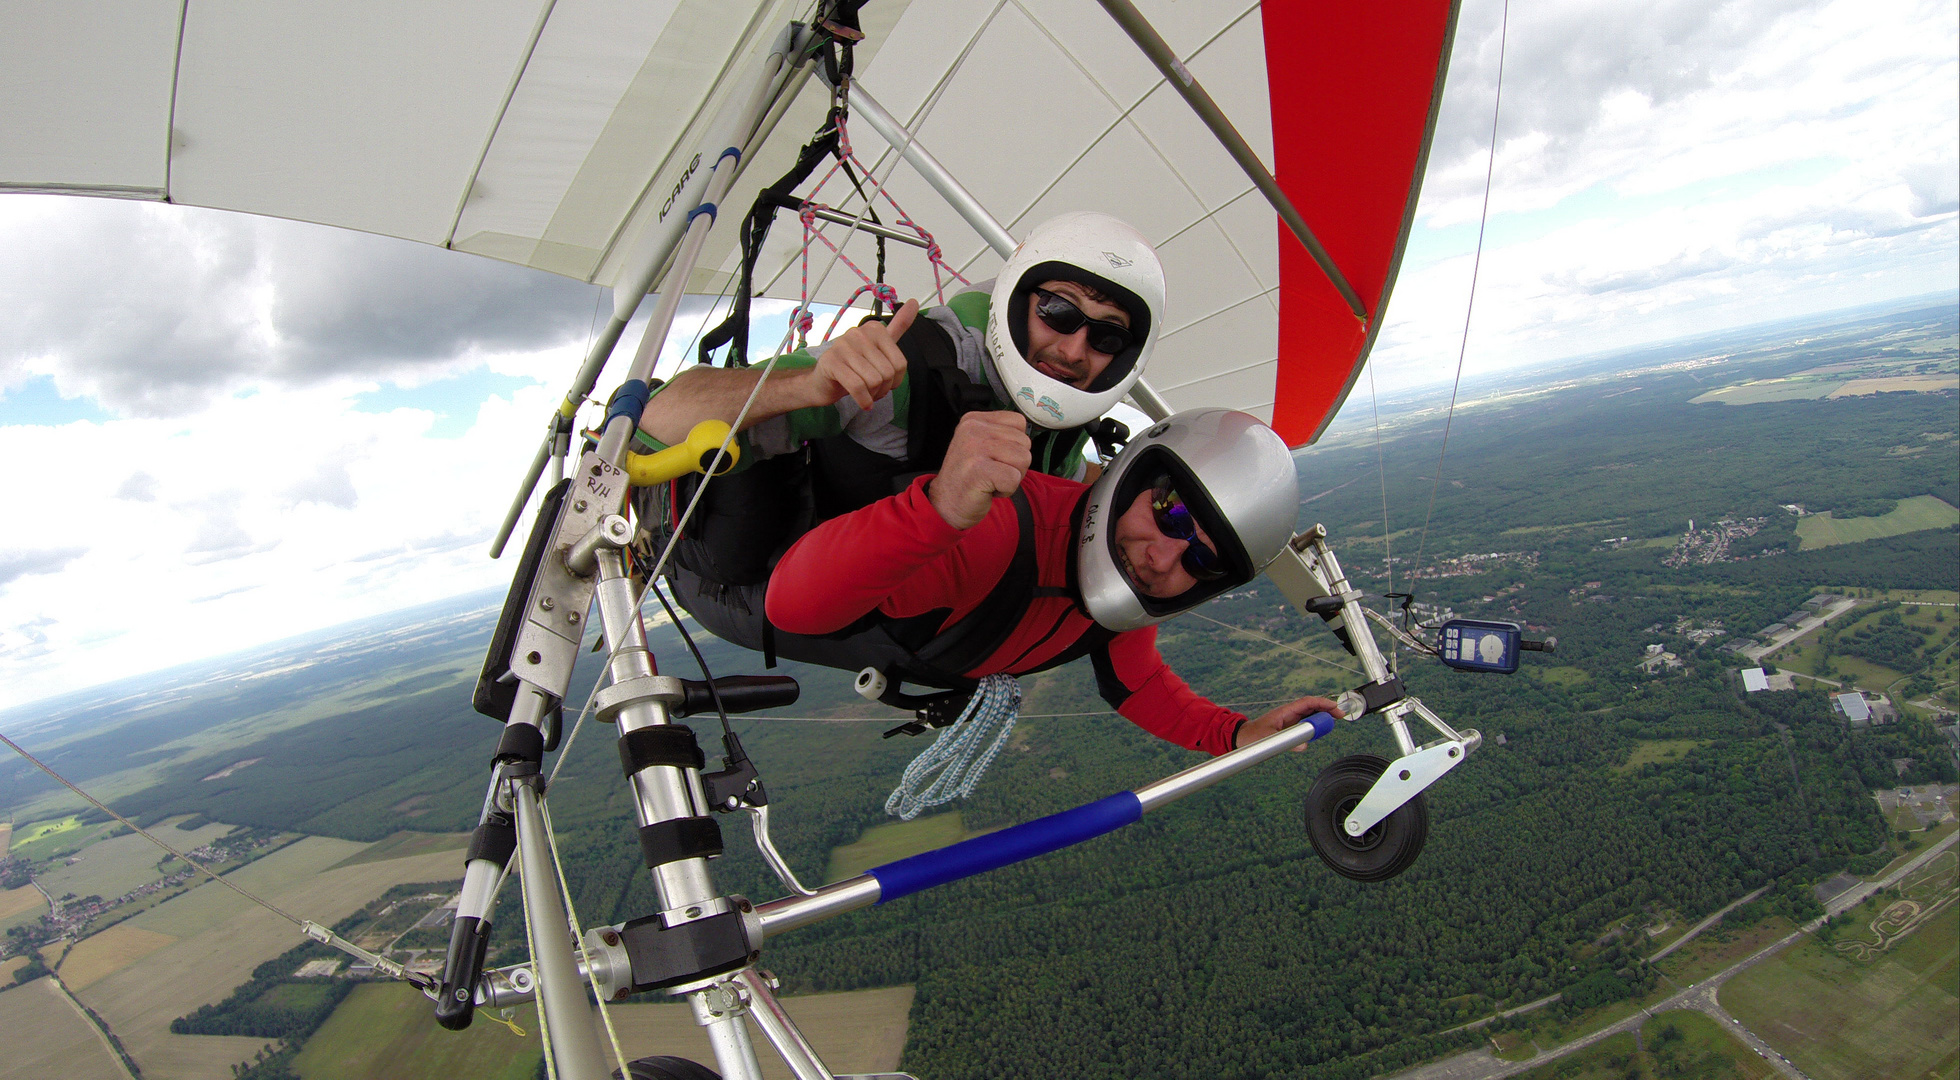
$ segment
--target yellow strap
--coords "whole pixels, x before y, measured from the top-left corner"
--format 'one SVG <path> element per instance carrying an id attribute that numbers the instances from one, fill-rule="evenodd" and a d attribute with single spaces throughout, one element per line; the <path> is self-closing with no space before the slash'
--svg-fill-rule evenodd
<path id="1" fill-rule="evenodd" d="M 706 420 L 695 425 L 684 441 L 650 454 L 629 454 L 626 465 L 630 483 L 636 487 L 647 487 L 670 481 L 691 473 L 706 472 L 729 434 L 730 428 L 726 421 Z M 739 446 L 731 442 L 717 472 L 726 472 L 739 461 Z"/>

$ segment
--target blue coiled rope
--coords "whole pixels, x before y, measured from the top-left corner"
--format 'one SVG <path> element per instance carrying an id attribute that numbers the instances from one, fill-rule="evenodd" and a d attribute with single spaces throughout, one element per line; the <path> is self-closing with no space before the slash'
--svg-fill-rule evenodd
<path id="1" fill-rule="evenodd" d="M 1019 681 L 1008 675 L 983 676 L 978 688 L 957 720 L 938 735 L 934 742 L 907 767 L 885 805 L 885 812 L 910 822 L 926 809 L 968 796 L 997 756 L 1013 728 L 1022 700 Z"/>

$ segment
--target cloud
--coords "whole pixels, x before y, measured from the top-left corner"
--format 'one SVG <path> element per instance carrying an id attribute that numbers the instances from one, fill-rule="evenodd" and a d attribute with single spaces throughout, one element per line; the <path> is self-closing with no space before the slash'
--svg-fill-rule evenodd
<path id="1" fill-rule="evenodd" d="M 293 222 L 127 201 L 10 196 L 0 215 L 0 295 L 10 296 L 9 320 L 0 325 L 0 385 L 34 374 L 51 374 L 64 397 L 88 396 L 127 416 L 185 416 L 224 394 L 252 386 L 304 386 L 335 378 L 399 378 L 482 354 L 535 351 L 585 336 L 597 290 L 554 275 L 409 242 Z"/>
<path id="2" fill-rule="evenodd" d="M 56 573 L 88 551 L 82 548 L 68 548 L 30 551 L 0 552 L 0 588 L 27 576 Z"/>
<path id="3" fill-rule="evenodd" d="M 186 509 L 195 522 L 191 539 L 184 549 L 184 560 L 191 565 L 200 565 L 236 559 L 277 547 L 279 540 L 258 542 L 240 520 L 238 503 L 243 497 L 229 494 Z"/>
<path id="4" fill-rule="evenodd" d="M 345 510 L 353 510 L 358 502 L 358 495 L 345 460 L 318 462 L 311 472 L 288 487 L 285 493 L 293 504 L 309 502 Z"/>
<path id="5" fill-rule="evenodd" d="M 156 502 L 160 481 L 155 477 L 146 472 L 138 471 L 125 479 L 115 492 L 115 497 L 122 500 L 142 502 Z"/>

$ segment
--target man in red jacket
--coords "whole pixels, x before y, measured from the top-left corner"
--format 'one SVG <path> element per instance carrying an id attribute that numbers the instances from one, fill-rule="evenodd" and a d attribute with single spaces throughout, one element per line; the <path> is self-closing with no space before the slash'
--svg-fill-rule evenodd
<path id="1" fill-rule="evenodd" d="M 932 632 L 920 654 L 945 673 L 961 677 L 1038 672 L 1087 654 L 1102 694 L 1123 716 L 1170 742 L 1218 755 L 1276 732 L 1319 710 L 1341 715 L 1329 699 L 1306 696 L 1252 719 L 1201 698 L 1170 669 L 1155 647 L 1155 622 L 1251 580 L 1290 537 L 1298 499 L 1290 453 L 1272 431 L 1247 414 L 1207 410 L 1171 417 L 1134 439 L 1093 487 L 1033 472 L 1026 425 L 1016 412 L 973 412 L 962 417 L 940 473 L 922 478 L 898 494 L 821 525 L 792 546 L 771 575 L 767 598 L 768 621 L 788 635 L 835 636 L 882 626 L 926 627 Z"/>

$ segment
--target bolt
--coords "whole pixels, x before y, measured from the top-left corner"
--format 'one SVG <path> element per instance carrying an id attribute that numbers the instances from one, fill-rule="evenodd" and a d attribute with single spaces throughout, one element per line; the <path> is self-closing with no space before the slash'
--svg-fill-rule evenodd
<path id="1" fill-rule="evenodd" d="M 580 622 L 581 617 L 578 612 L 566 612 L 567 623 L 576 624 Z"/>
<path id="2" fill-rule="evenodd" d="M 624 1000 L 629 996 L 629 990 L 623 986 L 615 992 L 612 999 L 616 1001 Z"/>
<path id="3" fill-rule="evenodd" d="M 616 932 L 608 931 L 602 935 L 602 941 L 608 946 L 618 946 L 621 940 Z"/>
<path id="4" fill-rule="evenodd" d="M 575 512 L 583 513 L 587 510 L 589 503 L 584 499 L 577 499 L 574 504 L 574 508 Z"/>
<path id="5" fill-rule="evenodd" d="M 1400 771 L 1398 775 L 1400 780 L 1407 781 L 1411 778 L 1411 772 L 1405 769 Z"/>
<path id="6" fill-rule="evenodd" d="M 684 913 L 686 918 L 691 919 L 697 918 L 701 915 L 702 909 L 697 906 L 688 908 Z"/>
<path id="7" fill-rule="evenodd" d="M 536 651 L 532 651 L 527 654 L 526 659 L 529 664 L 536 665 L 541 663 L 542 658 L 540 652 Z"/>
<path id="8" fill-rule="evenodd" d="M 591 467 L 590 475 L 594 477 L 598 477 L 603 475 L 603 466 L 596 464 Z"/>
<path id="9" fill-rule="evenodd" d="M 1453 747 L 1448 751 L 1448 756 L 1453 759 L 1458 757 L 1460 752 L 1458 748 Z"/>
<path id="10" fill-rule="evenodd" d="M 544 610 L 552 610 L 555 606 L 555 601 L 551 596 L 547 596 L 540 599 L 539 606 Z"/>
<path id="11" fill-rule="evenodd" d="M 745 913 L 753 911 L 753 905 L 746 897 L 738 898 L 737 902 L 738 910 Z"/>

